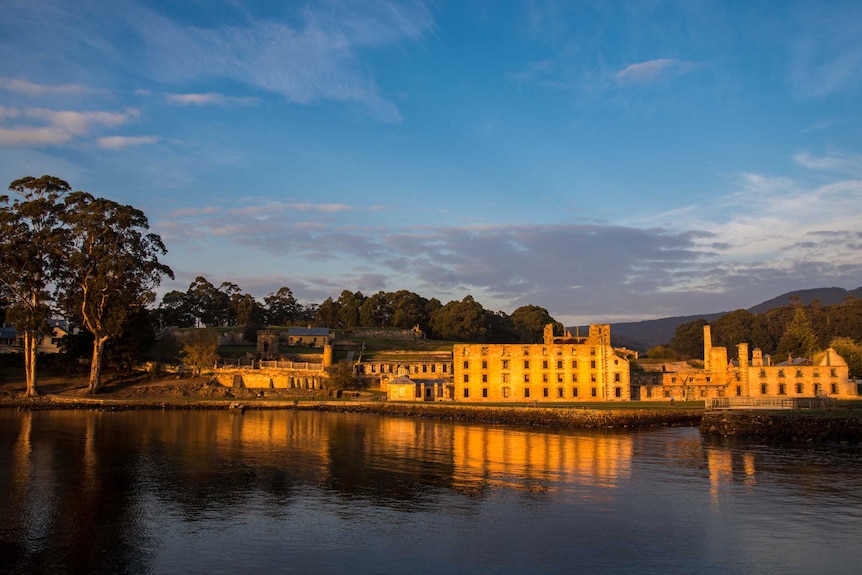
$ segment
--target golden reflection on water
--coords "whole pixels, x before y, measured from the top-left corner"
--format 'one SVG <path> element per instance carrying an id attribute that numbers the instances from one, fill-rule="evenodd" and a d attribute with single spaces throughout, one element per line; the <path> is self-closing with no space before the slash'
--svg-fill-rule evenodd
<path id="1" fill-rule="evenodd" d="M 507 429 L 459 426 L 454 429 L 453 446 L 455 477 L 456 484 L 467 484 L 481 480 L 489 484 L 521 489 L 535 489 L 538 483 L 545 490 L 551 492 L 573 484 L 611 489 L 617 486 L 618 479 L 630 477 L 633 446 L 633 435 L 577 435 L 546 433 L 533 433 Z"/>

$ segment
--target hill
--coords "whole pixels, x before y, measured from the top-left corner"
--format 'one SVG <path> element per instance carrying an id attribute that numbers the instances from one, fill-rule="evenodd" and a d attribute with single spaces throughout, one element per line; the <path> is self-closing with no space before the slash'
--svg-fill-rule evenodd
<path id="1" fill-rule="evenodd" d="M 663 318 L 636 322 L 624 322 L 611 324 L 612 344 L 618 347 L 625 347 L 642 352 L 654 346 L 668 343 L 679 326 L 701 318 L 711 322 L 730 312 L 723 312 Z M 862 287 L 851 290 L 832 287 L 790 291 L 748 308 L 751 313 L 760 314 L 772 309 L 784 306 L 791 302 L 791 298 L 798 297 L 802 304 L 809 305 L 816 299 L 823 305 L 832 305 L 844 302 L 848 296 L 862 299 Z M 578 328 L 583 332 L 585 327 Z"/>

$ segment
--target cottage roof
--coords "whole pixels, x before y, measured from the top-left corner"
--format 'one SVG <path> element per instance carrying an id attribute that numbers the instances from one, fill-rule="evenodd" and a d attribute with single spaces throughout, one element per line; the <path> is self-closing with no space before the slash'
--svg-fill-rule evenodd
<path id="1" fill-rule="evenodd" d="M 319 327 L 315 328 L 288 328 L 288 336 L 317 336 L 315 337 L 330 336 L 330 329 L 327 327 Z"/>

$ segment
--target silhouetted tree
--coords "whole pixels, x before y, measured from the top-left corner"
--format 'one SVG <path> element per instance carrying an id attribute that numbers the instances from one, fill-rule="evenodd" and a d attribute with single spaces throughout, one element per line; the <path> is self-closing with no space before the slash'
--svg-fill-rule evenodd
<path id="1" fill-rule="evenodd" d="M 46 175 L 39 178 L 27 177 L 11 182 L 9 189 L 20 196 L 10 203 L 9 195 L 0 196 L 0 278 L 0 292 L 10 306 L 5 317 L 13 322 L 18 332 L 23 334 L 26 392 L 28 396 L 38 395 L 36 372 L 37 357 L 36 348 L 41 332 L 47 333 L 46 321 L 50 313 L 51 296 L 48 291 L 50 283 L 58 277 L 61 263 L 58 256 L 66 251 L 67 238 L 62 223 L 64 208 L 63 198 L 71 189 L 68 183 L 58 178 Z"/>

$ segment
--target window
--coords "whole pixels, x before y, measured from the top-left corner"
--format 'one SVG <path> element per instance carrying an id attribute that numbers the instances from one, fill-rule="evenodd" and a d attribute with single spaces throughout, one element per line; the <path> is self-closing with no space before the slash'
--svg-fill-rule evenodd
<path id="1" fill-rule="evenodd" d="M 572 375 L 572 382 L 574 383 L 578 381 L 577 375 L 578 374 L 574 373 Z"/>
<path id="2" fill-rule="evenodd" d="M 487 398 L 488 396 L 488 389 L 489 388 L 486 387 L 482 388 L 482 396 L 483 398 Z"/>
<path id="3" fill-rule="evenodd" d="M 804 388 L 802 383 L 797 383 L 796 386 L 796 393 L 798 394 L 802 394 Z"/>
<path id="4" fill-rule="evenodd" d="M 463 360 L 463 369 L 469 369 L 469 361 L 465 360 L 464 362 Z"/>
<path id="5" fill-rule="evenodd" d="M 803 377 L 803 374 L 801 369 L 797 369 L 796 372 L 796 377 Z"/>
<path id="6" fill-rule="evenodd" d="M 577 364 L 577 360 L 572 360 L 572 369 L 577 369 L 578 365 Z"/>
<path id="7" fill-rule="evenodd" d="M 563 362 L 562 360 L 558 360 L 557 363 L 557 368 L 558 370 L 562 370 L 563 368 Z"/>
<path id="8" fill-rule="evenodd" d="M 558 387 L 560 388 L 557 388 L 557 397 L 560 398 L 564 398 L 564 390 L 562 387 Z"/>
<path id="9" fill-rule="evenodd" d="M 482 376 L 482 381 L 483 383 L 487 383 L 488 379 L 488 375 L 483 373 Z"/>
<path id="10" fill-rule="evenodd" d="M 464 383 L 468 383 L 469 381 L 469 374 L 464 374 L 463 377 L 463 381 Z"/>
<path id="11" fill-rule="evenodd" d="M 431 373 L 436 373 L 436 364 L 432 364 L 431 367 Z"/>
<path id="12" fill-rule="evenodd" d="M 543 360 L 542 364 L 542 368 L 544 369 L 548 369 L 548 362 L 547 360 Z"/>
<path id="13" fill-rule="evenodd" d="M 614 393 L 616 398 L 621 398 L 622 390 L 623 389 L 619 387 L 615 387 L 614 389 Z"/>
<path id="14" fill-rule="evenodd" d="M 736 394 L 737 396 L 741 396 L 742 394 L 742 387 L 738 385 L 737 387 L 736 385 Z"/>
<path id="15" fill-rule="evenodd" d="M 577 387 L 573 387 L 572 390 L 572 397 L 578 397 L 578 389 Z"/>
<path id="16" fill-rule="evenodd" d="M 530 396 L 530 389 L 528 388 L 524 388 L 524 396 L 525 398 L 529 398 Z"/>
<path id="17" fill-rule="evenodd" d="M 615 373 L 614 376 L 614 381 L 616 382 L 620 382 L 621 380 L 621 374 L 619 373 Z"/>
<path id="18" fill-rule="evenodd" d="M 835 368 L 831 368 L 830 371 L 830 377 L 837 377 L 837 371 Z"/>
<path id="19" fill-rule="evenodd" d="M 543 373 L 542 376 L 543 382 L 546 383 L 548 382 L 548 375 L 547 373 Z"/>
<path id="20" fill-rule="evenodd" d="M 527 383 L 531 380 L 530 379 L 529 374 L 524 374 L 524 382 Z"/>
<path id="21" fill-rule="evenodd" d="M 482 368 L 483 370 L 488 368 L 487 360 L 483 360 L 482 363 Z"/>
<path id="22" fill-rule="evenodd" d="M 652 398 L 652 388 L 650 387 L 646 387 L 646 397 L 648 398 Z"/>
<path id="23" fill-rule="evenodd" d="M 524 360 L 524 369 L 529 369 L 530 366 L 529 361 L 530 360 Z"/>
<path id="24" fill-rule="evenodd" d="M 779 385 L 779 392 L 778 390 L 779 395 L 786 395 L 786 384 L 782 383 L 780 384 Z"/>
<path id="25" fill-rule="evenodd" d="M 442 368 L 442 372 L 445 373 L 449 372 L 448 371 L 448 364 L 443 364 Z"/>
<path id="26" fill-rule="evenodd" d="M 463 391 L 463 397 L 465 398 L 469 398 L 469 388 L 464 388 Z"/>
<path id="27" fill-rule="evenodd" d="M 502 369 L 509 369 L 509 360 L 502 360 Z"/>
<path id="28" fill-rule="evenodd" d="M 821 391 L 821 387 L 819 383 L 815 383 L 814 386 L 814 394 L 815 396 L 819 396 Z"/>
<path id="29" fill-rule="evenodd" d="M 595 360 L 591 360 L 590 363 L 590 367 L 591 369 L 595 369 L 596 367 L 596 362 Z"/>
<path id="30" fill-rule="evenodd" d="M 590 378 L 591 380 L 591 382 L 596 382 L 596 374 L 591 374 Z"/>
<path id="31" fill-rule="evenodd" d="M 596 353 L 596 351 L 594 347 L 591 347 L 590 350 L 590 355 L 595 355 Z"/>
<path id="32" fill-rule="evenodd" d="M 502 396 L 505 398 L 509 398 L 511 394 L 511 390 L 510 387 L 503 387 L 502 390 Z"/>
<path id="33" fill-rule="evenodd" d="M 597 389 L 596 387 L 592 387 L 591 390 L 591 396 L 593 397 L 597 397 Z"/>
<path id="34" fill-rule="evenodd" d="M 836 394 L 837 392 L 837 384 L 833 383 L 830 386 L 830 391 L 832 394 Z"/>
<path id="35" fill-rule="evenodd" d="M 549 397 L 549 388 L 545 387 L 543 389 L 543 397 Z"/>
<path id="36" fill-rule="evenodd" d="M 760 393 L 764 395 L 768 393 L 768 388 L 767 384 L 761 384 L 761 388 Z"/>
<path id="37" fill-rule="evenodd" d="M 557 383 L 562 383 L 563 381 L 563 374 L 559 373 L 556 374 L 556 379 Z"/>
<path id="38" fill-rule="evenodd" d="M 503 374 L 502 375 L 502 381 L 505 383 L 509 382 L 509 375 L 511 374 L 505 373 Z"/>
<path id="39" fill-rule="evenodd" d="M 765 378 L 766 376 L 766 371 L 765 369 L 761 369 L 759 373 L 759 377 L 761 378 Z"/>
<path id="40" fill-rule="evenodd" d="M 778 377 L 782 378 L 785 377 L 785 374 L 783 369 L 778 371 Z"/>

